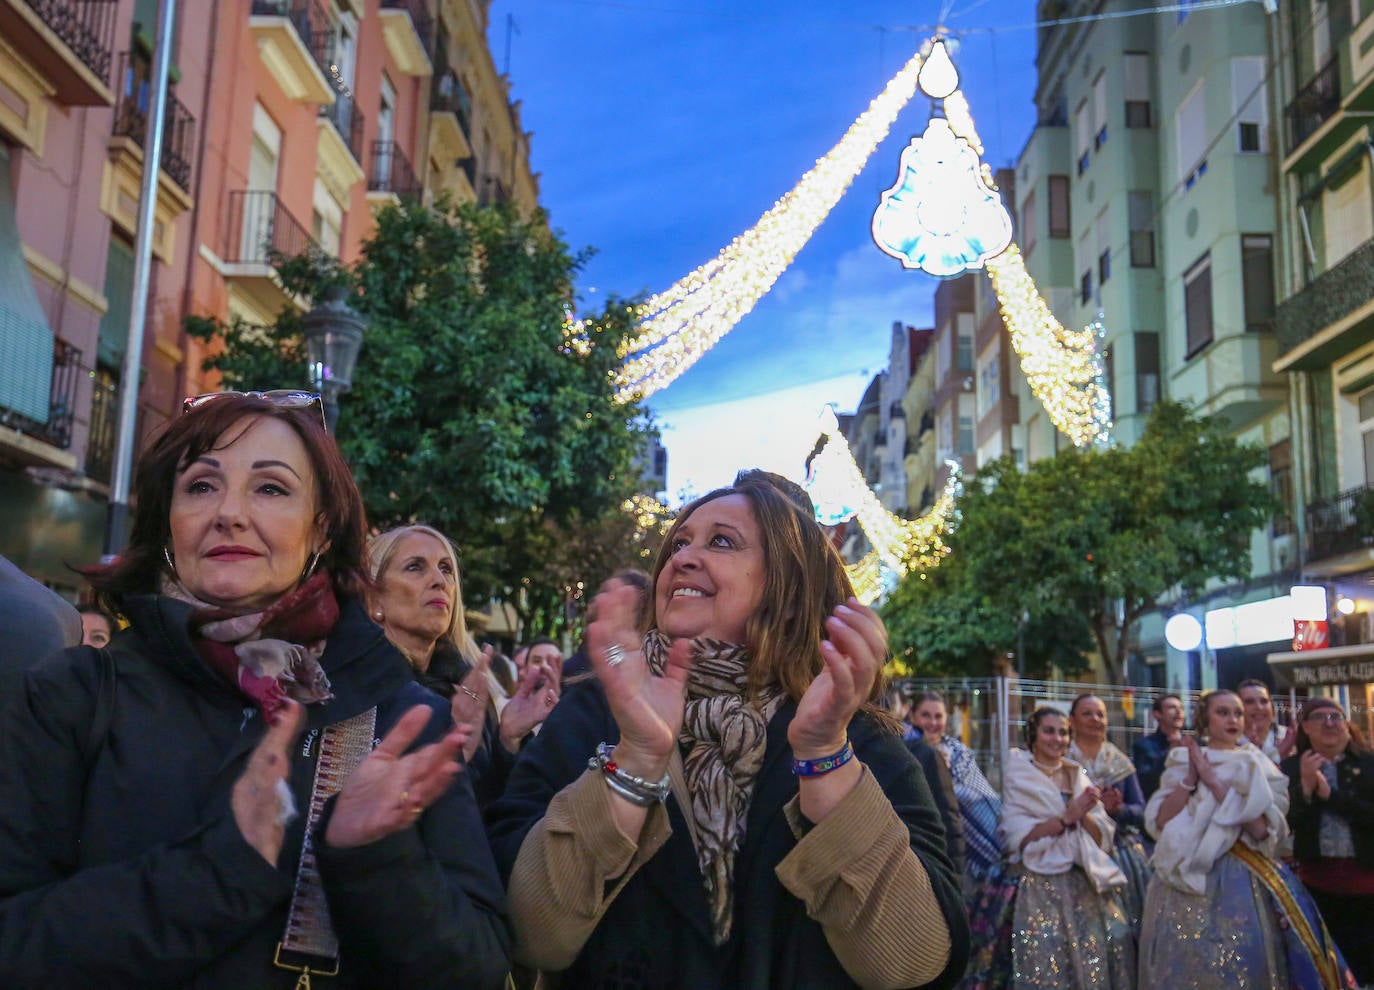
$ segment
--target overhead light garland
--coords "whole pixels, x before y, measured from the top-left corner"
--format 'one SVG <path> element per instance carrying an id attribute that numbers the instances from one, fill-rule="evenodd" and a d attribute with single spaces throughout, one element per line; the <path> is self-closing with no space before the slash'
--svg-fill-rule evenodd
<path id="1" fill-rule="evenodd" d="M 805 487 L 817 506 L 817 519 L 832 525 L 855 517 L 882 565 L 899 576 L 914 570 L 924 571 L 937 565 L 950 551 L 943 537 L 957 525 L 955 506 L 961 487 L 961 471 L 957 462 L 949 461 L 950 474 L 943 491 L 931 510 L 916 520 L 903 520 L 886 509 L 864 479 L 832 410 L 828 406 L 822 414 L 821 429 L 826 438 L 825 444 L 812 460 Z M 839 506 L 852 507 L 847 516 Z"/>
<path id="2" fill-rule="evenodd" d="M 913 98 L 923 57 L 918 53 L 907 62 L 833 147 L 751 229 L 738 236 L 713 259 L 633 310 L 639 321 L 639 333 L 621 346 L 618 354 L 624 361 L 615 374 L 616 401 L 628 402 L 647 397 L 673 382 L 743 318 L 783 273 L 846 191 L 889 131 L 899 112 Z M 599 328 L 589 321 L 569 321 L 564 328 L 566 349 L 583 352 L 592 345 Z"/>
<path id="3" fill-rule="evenodd" d="M 957 274 L 968 268 L 985 267 L 998 298 L 999 308 L 1030 389 L 1045 408 L 1053 424 L 1077 446 L 1110 442 L 1110 396 L 1105 381 L 1100 346 L 1104 332 L 1101 317 L 1077 333 L 1066 328 L 1056 319 L 1024 266 L 1024 259 L 1011 239 L 1009 217 L 1004 240 L 995 220 L 1006 215 L 986 162 L 974 171 L 968 158 L 981 156 L 983 148 L 942 37 L 931 40 L 919 82 L 922 90 L 935 101 L 942 116 L 933 115 L 923 138 L 915 138 L 903 153 L 898 184 L 884 194 L 872 223 L 877 246 L 909 266 L 943 277 Z M 937 198 L 935 182 L 945 196 Z M 922 168 L 930 177 L 921 179 Z"/>

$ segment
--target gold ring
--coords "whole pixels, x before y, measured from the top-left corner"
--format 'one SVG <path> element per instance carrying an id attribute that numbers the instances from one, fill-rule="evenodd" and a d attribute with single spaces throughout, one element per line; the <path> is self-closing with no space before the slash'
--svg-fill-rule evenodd
<path id="1" fill-rule="evenodd" d="M 408 790 L 403 790 L 400 796 L 399 803 L 404 806 L 408 801 Z"/>
<path id="2" fill-rule="evenodd" d="M 460 690 L 475 701 L 481 702 L 481 697 L 475 692 L 463 685 L 459 685 Z"/>

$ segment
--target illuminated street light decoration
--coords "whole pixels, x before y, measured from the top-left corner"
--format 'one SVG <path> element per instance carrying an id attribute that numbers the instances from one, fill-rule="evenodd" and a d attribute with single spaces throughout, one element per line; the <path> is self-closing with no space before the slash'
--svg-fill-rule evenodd
<path id="1" fill-rule="evenodd" d="M 929 512 L 914 521 L 905 520 L 887 511 L 865 480 L 832 411 L 828 406 L 822 415 L 821 430 L 826 438 L 825 444 L 812 460 L 805 487 L 817 506 L 818 520 L 833 525 L 850 518 L 856 518 L 883 566 L 900 576 L 915 570 L 924 571 L 937 565 L 950 551 L 943 538 L 956 524 L 955 504 L 961 488 L 961 472 L 957 462 L 949 461 L 950 475 L 943 492 Z M 852 507 L 852 511 L 842 518 L 835 518 L 840 507 Z"/>
<path id="2" fill-rule="evenodd" d="M 775 283 L 839 200 L 886 136 L 900 111 L 915 94 L 922 58 L 918 52 L 902 68 L 835 145 L 751 229 L 738 236 L 713 259 L 636 308 L 639 333 L 619 348 L 623 364 L 614 374 L 617 402 L 628 402 L 648 396 L 672 383 L 744 317 Z M 570 321 L 564 327 L 564 347 L 577 352 L 593 346 L 598 329 L 588 321 Z"/>
<path id="3" fill-rule="evenodd" d="M 943 39 L 934 38 L 918 77 L 919 88 L 938 105 L 923 134 L 913 138 L 901 154 L 897 182 L 883 193 L 871 224 L 873 240 L 882 251 L 900 261 L 903 266 L 946 279 L 983 266 L 986 260 L 1002 252 L 1011 243 L 1012 223 L 986 165 L 979 160 L 981 149 L 959 134 L 944 115 L 943 103 L 958 94 L 958 76 Z M 956 99 L 956 113 L 967 109 Z"/>

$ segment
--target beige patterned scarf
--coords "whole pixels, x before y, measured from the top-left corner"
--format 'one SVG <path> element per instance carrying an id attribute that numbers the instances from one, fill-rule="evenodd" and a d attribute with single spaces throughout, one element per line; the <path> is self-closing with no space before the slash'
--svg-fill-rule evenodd
<path id="1" fill-rule="evenodd" d="M 769 688 L 757 702 L 746 701 L 749 657 L 744 647 L 703 638 L 692 640 L 693 664 L 688 679 L 684 720 L 680 740 L 687 749 L 683 769 L 692 807 L 684 810 L 695 822 L 698 860 L 705 884 L 716 945 L 724 944 L 730 936 L 733 911 L 733 875 L 735 856 L 743 839 L 752 792 L 765 754 L 768 722 L 780 707 L 784 695 L 776 688 Z M 661 674 L 668 656 L 669 639 L 658 631 L 651 631 L 645 639 L 645 655 L 652 672 Z"/>

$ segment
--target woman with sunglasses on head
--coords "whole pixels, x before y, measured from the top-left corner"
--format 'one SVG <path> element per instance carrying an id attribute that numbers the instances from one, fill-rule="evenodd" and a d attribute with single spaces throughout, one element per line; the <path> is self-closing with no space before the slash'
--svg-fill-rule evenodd
<path id="1" fill-rule="evenodd" d="M 402 656 L 370 621 L 360 599 L 365 525 L 361 498 L 323 421 L 317 396 L 226 393 L 191 401 L 139 459 L 131 543 L 113 562 L 83 571 L 101 596 L 131 623 L 103 650 L 71 648 L 34 667 L 0 731 L 0 986 L 98 986 L 293 987 L 329 973 L 331 988 L 395 985 L 500 987 L 510 966 L 503 896 L 472 794 L 459 762 L 469 726 L 453 727 L 448 704 L 415 683 Z"/>
<path id="2" fill-rule="evenodd" d="M 1233 691 L 1219 690 L 1203 694 L 1197 705 L 1195 735 L 1169 751 L 1159 787 L 1146 806 L 1145 825 L 1156 841 L 1140 941 L 1140 986 L 1224 990 L 1240 986 L 1302 990 L 1333 990 L 1356 987 L 1308 894 L 1274 854 L 1287 829 L 1288 786 L 1282 772 L 1257 748 L 1245 743 L 1243 702 Z"/>
<path id="3" fill-rule="evenodd" d="M 1025 726 L 1026 749 L 1011 749 L 1004 771 L 1001 827 L 1016 884 L 1014 899 L 999 943 L 982 951 L 995 953 L 1001 964 L 979 968 L 990 975 L 981 985 L 1064 990 L 1126 990 L 1135 986 L 1136 973 L 1133 937 L 1118 895 L 1127 880 L 1110 856 L 1115 826 L 1101 804 L 1101 792 L 1078 763 L 1069 758 L 1069 718 L 1059 709 L 1044 706 L 1033 711 Z"/>
<path id="4" fill-rule="evenodd" d="M 1334 698 L 1309 698 L 1302 707 L 1297 728 L 1296 754 L 1283 761 L 1282 768 L 1288 779 L 1288 822 L 1292 829 L 1298 874 L 1314 899 L 1357 979 L 1363 984 L 1374 983 L 1374 857 L 1374 755 Z"/>
<path id="5" fill-rule="evenodd" d="M 842 564 L 800 486 L 764 471 L 750 471 L 683 508 L 667 534 L 654 566 L 653 628 L 641 640 L 636 629 L 637 590 L 613 580 L 599 594 L 587 644 L 596 679 L 570 685 L 556 710 L 522 755 L 487 821 L 499 864 L 508 876 L 518 962 L 558 974 L 562 985 L 587 989 L 635 987 L 707 989 L 949 986 L 960 977 L 967 953 L 967 928 L 940 821 L 922 771 L 902 743 L 897 724 L 879 705 L 887 640 L 879 617 L 856 600 Z"/>
<path id="6" fill-rule="evenodd" d="M 372 586 L 368 594 L 369 610 L 389 639 L 405 657 L 419 682 L 450 701 L 455 724 L 482 725 L 482 731 L 471 735 L 464 750 L 479 802 L 483 806 L 499 794 L 521 745 L 552 710 L 559 697 L 558 681 L 528 666 L 513 697 L 506 699 L 490 670 L 493 648 L 480 649 L 466 627 L 456 551 L 446 536 L 429 526 L 409 524 L 372 537 L 368 544 L 368 562 Z"/>

